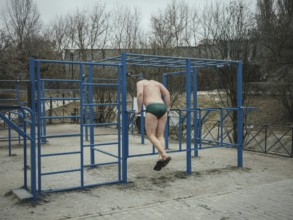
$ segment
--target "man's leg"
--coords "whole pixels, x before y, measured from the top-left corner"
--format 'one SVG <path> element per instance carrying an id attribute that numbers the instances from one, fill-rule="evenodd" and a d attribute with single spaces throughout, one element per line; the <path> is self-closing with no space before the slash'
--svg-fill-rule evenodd
<path id="1" fill-rule="evenodd" d="M 156 133 L 156 136 L 160 142 L 162 147 L 165 149 L 165 141 L 164 134 L 167 118 L 167 113 L 159 119 L 158 122 Z M 161 158 L 165 160 L 169 156 L 166 154 Z"/>
<path id="2" fill-rule="evenodd" d="M 165 151 L 164 146 L 165 145 L 162 145 L 160 141 L 157 137 L 156 135 L 157 131 L 157 127 L 159 126 L 159 121 L 157 118 L 157 117 L 150 113 L 146 113 L 145 118 L 145 126 L 147 135 L 149 139 L 154 146 L 158 151 L 160 155 L 161 158 L 166 159 L 168 156 Z"/>

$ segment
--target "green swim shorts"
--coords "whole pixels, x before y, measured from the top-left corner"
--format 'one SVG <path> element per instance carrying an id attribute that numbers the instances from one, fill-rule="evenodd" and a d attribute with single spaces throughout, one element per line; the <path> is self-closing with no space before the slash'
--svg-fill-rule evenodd
<path id="1" fill-rule="evenodd" d="M 159 119 L 160 118 L 167 112 L 167 108 L 165 104 L 163 103 L 152 103 L 146 106 L 146 112 L 150 113 L 154 115 Z"/>

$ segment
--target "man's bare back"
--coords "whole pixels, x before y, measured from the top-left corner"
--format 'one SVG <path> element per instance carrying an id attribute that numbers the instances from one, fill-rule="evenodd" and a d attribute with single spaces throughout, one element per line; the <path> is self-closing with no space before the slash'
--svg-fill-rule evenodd
<path id="1" fill-rule="evenodd" d="M 166 107 L 169 108 L 170 102 L 169 93 L 167 89 L 160 83 L 156 81 L 152 80 L 142 80 L 137 83 L 137 92 L 138 96 L 137 98 L 141 100 L 145 106 L 149 105 L 151 103 L 164 103 L 165 100 Z M 167 98 L 164 100 L 162 98 L 162 96 Z"/>

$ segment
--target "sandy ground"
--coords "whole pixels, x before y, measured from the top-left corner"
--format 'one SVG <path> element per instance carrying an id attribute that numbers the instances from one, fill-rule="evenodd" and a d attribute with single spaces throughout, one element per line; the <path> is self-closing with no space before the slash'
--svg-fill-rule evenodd
<path id="1" fill-rule="evenodd" d="M 200 156 L 192 159 L 192 175 L 186 175 L 186 156 L 185 152 L 172 154 L 172 162 L 159 173 L 152 170 L 158 156 L 135 157 L 128 160 L 128 184 L 119 184 L 94 187 L 84 189 L 61 192 L 47 193 L 42 194 L 36 204 L 28 202 L 21 202 L 11 193 L 12 189 L 20 188 L 23 183 L 23 151 L 21 146 L 14 146 L 12 150 L 13 156 L 9 157 L 5 141 L 0 143 L 0 176 L 1 180 L 0 193 L 0 219 L 71 219 L 89 216 L 114 212 L 142 207 L 151 204 L 211 194 L 221 194 L 264 184 L 293 179 L 293 159 L 281 157 L 264 155 L 251 152 L 244 152 L 244 168 L 236 168 L 237 160 L 235 149 L 215 149 L 203 150 L 199 152 Z M 42 165 L 43 172 L 50 172 L 59 170 L 79 168 L 80 162 L 79 155 L 52 157 L 43 160 Z M 91 168 L 85 168 L 85 182 L 89 184 L 117 180 L 117 165 L 108 165 L 103 167 Z M 43 189 L 50 189 L 79 185 L 79 173 L 73 173 L 44 177 L 42 183 Z M 64 138 L 62 139 L 50 139 L 48 144 L 43 146 L 42 153 L 59 152 L 69 150 L 74 151 L 79 149 L 79 138 Z M 130 135 L 130 153 L 143 153 L 153 151 L 147 140 L 145 145 L 140 144 L 140 137 L 136 135 Z M 50 127 L 52 133 L 60 131 L 75 132 L 78 127 L 74 125 L 59 125 Z M 115 130 L 107 130 L 105 135 L 97 136 L 96 140 L 110 141 L 114 139 L 110 132 L 115 133 Z M 111 157 L 98 153 L 96 153 L 96 163 L 114 161 Z M 89 154 L 85 152 L 85 164 L 89 163 Z M 107 150 L 115 152 L 115 146 L 108 146 Z M 174 142 L 170 149 L 174 149 L 178 146 Z M 100 131 L 95 133 L 103 133 Z"/>

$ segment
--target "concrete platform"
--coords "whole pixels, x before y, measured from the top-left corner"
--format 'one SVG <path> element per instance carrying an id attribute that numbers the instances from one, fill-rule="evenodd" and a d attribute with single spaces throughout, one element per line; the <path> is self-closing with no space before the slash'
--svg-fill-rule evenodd
<path id="1" fill-rule="evenodd" d="M 152 171 L 158 156 L 139 157 L 128 159 L 128 184 L 120 184 L 95 187 L 79 190 L 42 194 L 36 204 L 28 202 L 21 202 L 9 192 L 13 189 L 20 188 L 23 183 L 23 150 L 20 145 L 13 148 L 14 156 L 8 157 L 6 149 L 0 141 L 0 206 L 1 220 L 28 219 L 32 220 L 36 219 L 59 219 L 138 219 L 142 220 L 157 219 L 175 220 L 179 219 L 226 220 L 236 219 L 263 220 L 272 219 L 293 220 L 293 159 L 244 151 L 244 168 L 237 168 L 237 151 L 233 149 L 212 149 L 199 151 L 199 158 L 192 158 L 192 175 L 186 175 L 186 153 L 171 153 L 172 161 L 161 172 Z M 117 177 L 117 170 L 113 164 L 105 167 L 85 170 L 87 178 L 92 181 Z M 62 169 L 70 165 L 75 166 L 79 160 L 68 155 L 64 158 L 57 157 L 43 163 L 41 168 L 47 170 Z M 59 150 L 76 147 L 79 143 L 75 138 L 60 139 L 51 139 L 43 150 L 51 151 L 55 148 Z M 42 184 L 47 187 L 59 186 L 60 183 L 69 184 L 73 180 L 62 174 L 53 179 L 44 178 Z M 146 141 L 145 145 L 140 144 L 140 137 L 135 135 L 130 137 L 131 142 L 130 151 L 135 153 L 143 151 L 151 145 Z M 79 126 L 71 125 L 48 128 L 56 132 L 61 132 L 65 130 L 72 132 Z M 104 161 L 107 157 L 99 154 L 96 159 Z M 107 131 L 95 130 L 97 134 Z M 98 138 L 112 138 L 104 135 Z"/>
<path id="2" fill-rule="evenodd" d="M 144 219 L 154 220 L 159 219 L 205 220 L 214 219 L 222 220 L 231 219 L 248 220 L 246 219 L 257 220 L 293 220 L 293 214 L 292 208 L 293 200 L 293 180 L 289 180 L 258 186 L 256 186 L 249 189 L 241 189 L 230 192 L 224 192 L 197 197 L 181 198 L 173 200 L 146 205 L 125 210 L 102 213 L 74 218 L 71 219 L 85 219 L 89 220 L 100 219 L 123 219 L 127 220 Z"/>

